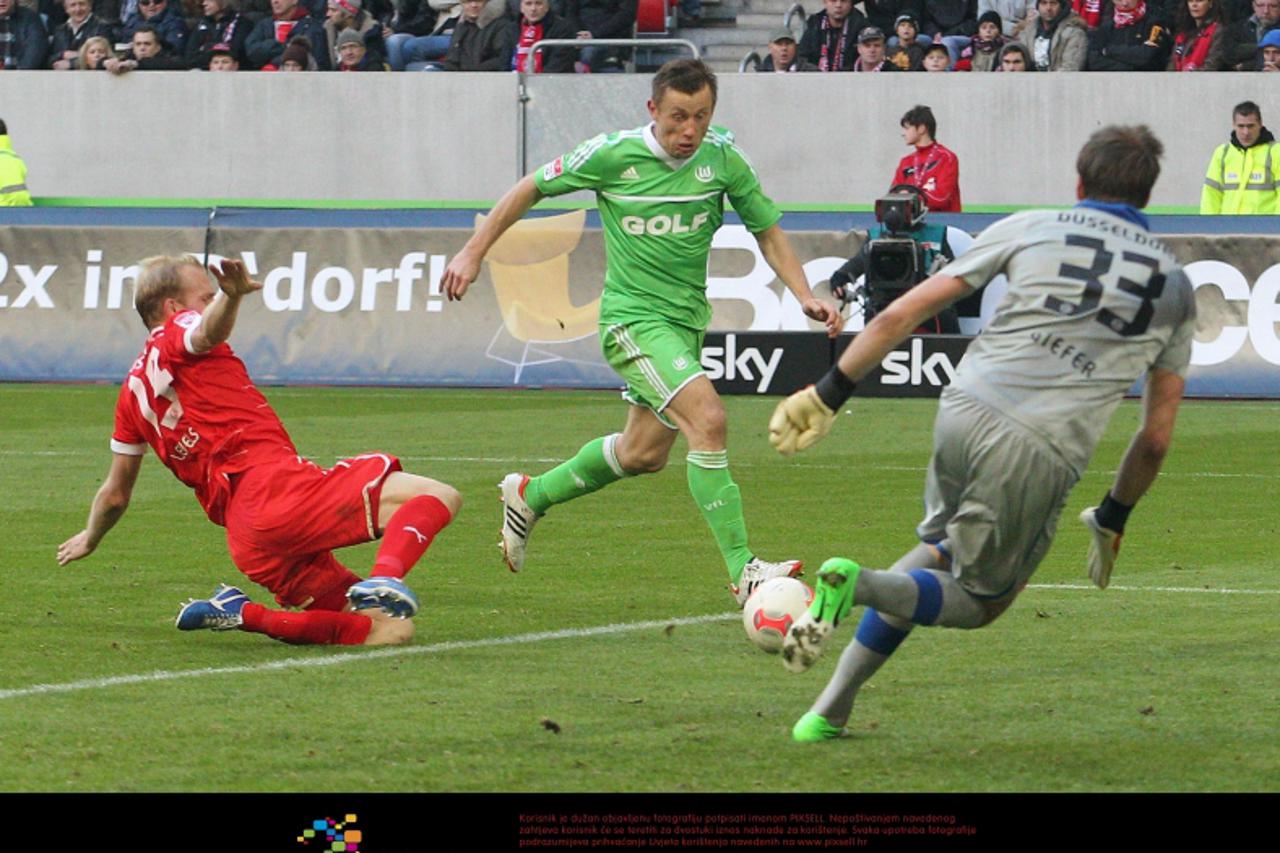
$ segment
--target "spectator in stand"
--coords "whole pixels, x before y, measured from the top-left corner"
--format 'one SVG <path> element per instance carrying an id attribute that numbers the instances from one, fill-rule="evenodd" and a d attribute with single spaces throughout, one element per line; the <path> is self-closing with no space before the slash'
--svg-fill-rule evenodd
<path id="1" fill-rule="evenodd" d="M 377 66 L 376 70 L 381 70 L 385 49 L 382 25 L 362 8 L 362 0 L 328 0 L 327 11 L 327 18 L 323 26 L 330 54 L 329 58 L 333 67 L 337 68 L 339 63 L 337 44 L 338 36 L 348 29 L 354 30 L 364 40 L 365 52 L 361 57 L 361 62 L 367 61 Z"/>
<path id="2" fill-rule="evenodd" d="M 114 28 L 93 13 L 91 0 L 64 0 L 63 5 L 67 15 L 67 20 L 55 27 L 52 34 L 52 42 L 48 60 L 49 67 L 55 70 L 71 70 L 76 68 L 79 60 L 79 51 L 90 37 L 100 36 L 110 39 L 114 39 Z"/>
<path id="3" fill-rule="evenodd" d="M 1078 71 L 1084 68 L 1088 51 L 1088 36 L 1085 22 L 1066 0 L 1037 0 L 1037 18 L 1034 24 L 1025 28 L 1019 36 L 1020 42 L 1027 48 L 1032 60 L 1031 68 L 1038 71 Z"/>
<path id="4" fill-rule="evenodd" d="M 119 75 L 135 70 L 185 70 L 186 66 L 183 60 L 166 52 L 165 45 L 161 42 L 158 30 L 150 24 L 142 24 L 135 30 L 131 43 L 131 49 L 121 58 L 104 60 L 102 64 L 104 68 L 114 74 Z"/>
<path id="5" fill-rule="evenodd" d="M 37 12 L 41 17 L 47 31 L 51 33 L 69 18 L 62 0 L 20 0 L 21 4 Z M 99 21 L 103 21 L 114 27 L 118 27 L 125 16 L 125 8 L 121 0 L 91 0 L 92 11 Z M 128 12 L 136 11 L 137 0 L 123 0 L 130 4 Z"/>
<path id="6" fill-rule="evenodd" d="M 337 36 L 335 70 L 353 72 L 376 71 L 389 71 L 389 67 L 382 61 L 381 57 L 368 51 L 365 39 L 355 29 L 345 29 Z"/>
<path id="7" fill-rule="evenodd" d="M 395 16 L 390 25 L 383 29 L 388 61 L 393 71 L 422 70 L 430 63 L 438 63 L 443 60 L 451 41 L 452 31 L 460 17 L 458 13 L 443 15 L 438 13 L 428 0 L 399 0 Z"/>
<path id="8" fill-rule="evenodd" d="M 946 46 L 940 43 L 935 43 L 926 48 L 922 58 L 920 70 L 927 72 L 945 72 L 951 70 L 951 58 Z"/>
<path id="9" fill-rule="evenodd" d="M 489 3 L 499 9 L 495 17 L 493 10 L 487 9 L 485 0 L 463 0 L 461 19 L 455 27 L 450 46 L 443 63 L 443 69 L 447 71 L 509 71 L 516 41 L 516 24 L 501 11 L 502 3 Z"/>
<path id="10" fill-rule="evenodd" d="M 257 68 L 278 68 L 286 45 L 296 36 L 305 36 L 311 47 L 317 70 L 328 70 L 332 67 L 329 62 L 326 37 L 322 25 L 294 0 L 271 0 L 272 16 L 259 21 L 251 31 L 246 42 L 246 54 L 251 65 Z"/>
<path id="11" fill-rule="evenodd" d="M 802 72 L 816 72 L 818 67 L 799 57 L 797 43 L 792 33 L 785 28 L 771 34 L 768 50 L 769 54 L 759 66 L 759 71 L 773 73 Z"/>
<path id="12" fill-rule="evenodd" d="M 1259 69 L 1258 47 L 1266 34 L 1280 24 L 1280 0 L 1253 0 L 1252 5 L 1253 15 L 1237 23 L 1229 36 L 1231 43 L 1229 58 L 1230 65 L 1237 70 L 1250 71 Z"/>
<path id="13" fill-rule="evenodd" d="M 103 63 L 108 59 L 119 59 L 114 51 L 111 41 L 104 37 L 96 36 L 87 39 L 80 49 L 76 66 L 76 70 L 106 70 Z"/>
<path id="14" fill-rule="evenodd" d="M 1091 32 L 1097 29 L 1109 15 L 1109 0 L 1071 0 L 1073 9 L 1079 15 L 1085 24 L 1087 32 Z"/>
<path id="15" fill-rule="evenodd" d="M 896 24 L 902 15 L 909 15 L 916 21 L 918 33 L 923 6 L 922 0 L 862 0 L 868 25 L 879 27 L 883 31 L 888 33 L 896 30 Z M 887 47 L 894 47 L 892 36 L 887 42 Z"/>
<path id="16" fill-rule="evenodd" d="M 138 0 L 138 11 L 126 19 L 120 31 L 120 40 L 131 42 L 134 34 L 142 25 L 149 25 L 157 32 L 169 55 L 183 57 L 188 33 L 178 0 L 147 0 Z"/>
<path id="17" fill-rule="evenodd" d="M 208 70 L 218 72 L 233 72 L 239 70 L 239 62 L 231 45 L 223 43 L 214 45 L 209 51 L 210 58 Z"/>
<path id="18" fill-rule="evenodd" d="M 428 0 L 397 0 L 393 17 L 384 26 L 382 31 L 389 64 L 393 71 L 404 71 L 408 61 L 405 57 L 405 48 L 418 40 L 431 38 L 438 18 L 437 12 Z M 432 55 L 432 59 L 441 58 L 447 47 L 447 40 L 442 48 Z M 424 61 L 415 58 L 415 62 Z"/>
<path id="19" fill-rule="evenodd" d="M 914 16 L 906 12 L 897 18 L 894 25 L 895 34 L 886 41 L 887 56 L 901 71 L 920 71 L 925 49 L 931 42 L 929 38 L 919 33 L 918 23 Z"/>
<path id="20" fill-rule="evenodd" d="M 968 45 L 978 30 L 976 0 L 924 0 L 924 9 L 921 21 L 923 32 L 946 45 L 951 55 L 951 61 L 953 68 L 959 59 L 961 51 Z"/>
<path id="21" fill-rule="evenodd" d="M 1015 40 L 1007 43 L 1002 47 L 998 57 L 999 62 L 995 70 L 1002 72 L 1028 72 L 1036 70 L 1029 51 L 1021 42 Z"/>
<path id="22" fill-rule="evenodd" d="M 577 23 L 579 38 L 587 39 L 620 38 L 625 39 L 633 37 L 638 7 L 638 0 L 563 0 L 561 10 L 566 18 Z M 624 70 L 623 63 L 630 54 L 625 49 L 588 47 L 581 50 L 580 59 L 591 72 L 615 72 Z"/>
<path id="23" fill-rule="evenodd" d="M 238 65 L 246 60 L 245 45 L 254 23 L 234 7 L 233 0 L 201 0 L 202 17 L 188 38 L 185 57 L 190 68 L 208 69 L 214 45 L 229 45 Z"/>
<path id="24" fill-rule="evenodd" d="M 1163 71 L 1167 66 L 1172 45 L 1171 28 L 1161 9 L 1154 4 L 1155 0 L 1113 0 L 1112 16 L 1103 22 L 1099 28 L 1089 33 L 1089 47 L 1086 71 Z M 1265 0 L 1279 4 L 1280 0 Z"/>
<path id="25" fill-rule="evenodd" d="M 857 58 L 856 41 L 859 33 L 868 26 L 866 17 L 853 8 L 853 0 L 824 0 L 824 11 L 813 14 L 808 19 L 798 47 L 799 56 L 816 67 L 821 72 L 851 71 Z"/>
<path id="26" fill-rule="evenodd" d="M 577 34 L 575 25 L 553 13 L 549 0 L 521 0 L 520 4 L 516 44 L 513 56 L 513 69 L 517 71 L 533 71 L 539 73 L 573 73 L 577 50 L 564 48 L 542 48 L 533 59 L 532 69 L 529 66 L 529 51 L 533 44 L 545 39 L 575 39 Z"/>
<path id="27" fill-rule="evenodd" d="M 909 184 L 922 190 L 928 210 L 935 212 L 961 212 L 958 159 L 953 152 L 936 142 L 936 120 L 929 106 L 917 105 L 903 115 L 900 123 L 903 141 L 914 150 L 900 161 L 890 186 Z"/>
<path id="28" fill-rule="evenodd" d="M 1211 71 L 1230 70 L 1228 52 L 1228 27 L 1225 22 L 1222 0 L 1182 0 L 1176 11 L 1172 50 L 1168 67 L 1169 71 Z"/>
<path id="29" fill-rule="evenodd" d="M 998 12 L 986 11 L 979 19 L 977 32 L 966 46 L 961 50 L 959 58 L 955 65 L 957 71 L 990 72 L 998 67 L 999 54 L 1006 41 L 1002 31 L 1002 19 Z"/>
<path id="30" fill-rule="evenodd" d="M 1230 214 L 1272 214 L 1280 212 L 1280 148 L 1273 135 L 1262 123 L 1260 108 L 1252 100 L 1235 105 L 1232 116 L 1233 131 L 1228 142 L 1216 147 L 1206 171 L 1199 212 L 1203 215 Z"/>
<path id="31" fill-rule="evenodd" d="M 1280 71 L 1280 29 L 1275 29 L 1265 35 L 1259 45 L 1261 56 L 1261 71 L 1268 72 Z"/>
<path id="32" fill-rule="evenodd" d="M 1034 22 L 1036 15 L 1035 0 L 977 0 L 977 11 L 980 19 L 985 12 L 993 11 L 999 14 L 1001 18 L 1002 34 L 1007 42 L 1018 37 L 1025 28 Z"/>
<path id="33" fill-rule="evenodd" d="M 43 67 L 48 50 L 49 35 L 38 13 L 19 5 L 17 0 L 0 0 L 0 45 L 0 70 L 35 70 Z"/>
<path id="34" fill-rule="evenodd" d="M 879 28 L 867 26 L 859 34 L 857 47 L 858 57 L 851 71 L 856 72 L 896 72 L 900 70 L 897 66 L 886 58 L 885 51 L 886 36 Z"/>
<path id="35" fill-rule="evenodd" d="M 296 36 L 290 40 L 282 52 L 279 68 L 281 72 L 296 71 L 315 71 L 319 69 L 314 56 L 313 45 L 306 36 Z"/>

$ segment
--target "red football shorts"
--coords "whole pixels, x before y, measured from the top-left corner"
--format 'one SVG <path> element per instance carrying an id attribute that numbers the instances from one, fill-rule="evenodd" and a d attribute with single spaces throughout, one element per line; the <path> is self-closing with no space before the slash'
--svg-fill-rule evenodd
<path id="1" fill-rule="evenodd" d="M 271 591 L 280 605 L 294 608 L 310 600 L 333 606 L 335 595 L 361 579 L 336 560 L 330 551 L 377 539 L 378 522 L 377 513 L 383 482 L 390 473 L 402 470 L 398 458 L 374 452 L 343 460 L 326 470 L 305 459 L 295 458 L 258 466 L 235 476 L 226 514 L 227 541 L 232 561 L 248 578 Z"/>

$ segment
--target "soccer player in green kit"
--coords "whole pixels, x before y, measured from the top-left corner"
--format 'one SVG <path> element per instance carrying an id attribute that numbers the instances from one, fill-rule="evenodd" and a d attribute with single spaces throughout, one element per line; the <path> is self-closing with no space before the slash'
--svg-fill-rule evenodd
<path id="1" fill-rule="evenodd" d="M 501 546 L 509 569 L 520 571 L 532 526 L 550 507 L 590 493 L 625 477 L 662 470 L 679 431 L 688 440 L 687 471 L 689 489 L 717 540 L 730 577 L 730 588 L 740 606 L 762 580 L 800 574 L 800 561 L 766 562 L 749 548 L 739 491 L 728 470 L 725 407 L 700 366 L 701 346 L 712 313 L 705 294 L 707 262 L 713 235 L 722 223 L 725 195 L 758 242 L 763 256 L 812 320 L 822 322 L 833 338 L 843 326 L 838 311 L 813 297 L 801 265 L 779 224 L 781 213 L 763 192 L 754 171 L 727 131 L 710 126 L 717 95 L 715 75 L 699 60 L 675 60 L 664 65 L 654 77 L 648 109 L 652 122 L 645 127 L 597 136 L 521 180 L 505 194 L 446 270 L 442 284 L 450 300 L 461 299 L 480 271 L 482 259 L 496 240 L 542 198 L 585 189 L 596 191 L 608 258 L 599 321 L 603 355 L 627 384 L 623 396 L 631 405 L 623 432 L 588 441 L 574 457 L 537 477 L 509 473 L 500 484 L 504 509 Z"/>

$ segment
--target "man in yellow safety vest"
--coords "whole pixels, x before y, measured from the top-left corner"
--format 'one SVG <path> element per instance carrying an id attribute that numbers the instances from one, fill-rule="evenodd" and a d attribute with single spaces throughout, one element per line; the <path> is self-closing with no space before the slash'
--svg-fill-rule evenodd
<path id="1" fill-rule="evenodd" d="M 1251 101 L 1244 101 L 1233 109 L 1233 132 L 1230 140 L 1215 149 L 1206 173 L 1199 212 L 1203 214 L 1271 214 L 1280 212 L 1280 147 L 1272 133 L 1263 126 L 1259 106 Z"/>
<path id="2" fill-rule="evenodd" d="M 0 206 L 31 206 L 33 202 L 26 184 L 27 167 L 23 161 L 12 149 L 5 122 L 0 119 Z"/>

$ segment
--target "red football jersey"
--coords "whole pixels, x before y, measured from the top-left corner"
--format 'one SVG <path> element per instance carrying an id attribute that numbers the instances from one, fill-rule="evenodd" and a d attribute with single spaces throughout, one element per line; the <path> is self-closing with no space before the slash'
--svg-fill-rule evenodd
<path id="1" fill-rule="evenodd" d="M 936 142 L 929 146 L 918 149 L 901 159 L 891 185 L 908 184 L 918 187 L 923 191 L 930 212 L 961 212 L 958 159 L 954 153 Z"/>
<path id="2" fill-rule="evenodd" d="M 228 475 L 262 464 L 298 455 L 281 421 L 250 379 L 244 364 L 225 342 L 200 355 L 191 351 L 190 337 L 202 320 L 200 312 L 189 310 L 174 315 L 164 325 L 153 330 L 123 384 L 117 401 L 111 451 L 127 455 L 143 455 L 148 444 L 179 480 L 192 488 L 212 522 L 223 524 L 229 487 Z"/>

